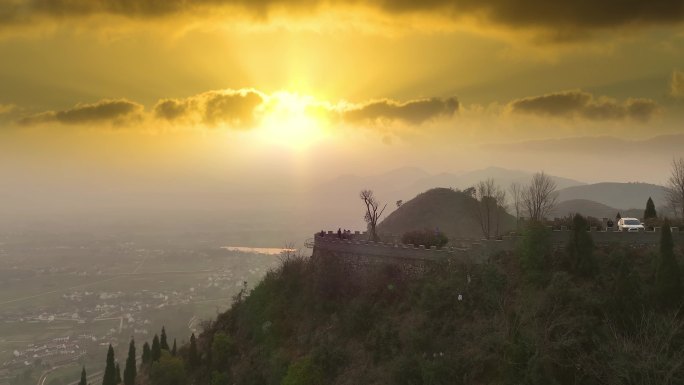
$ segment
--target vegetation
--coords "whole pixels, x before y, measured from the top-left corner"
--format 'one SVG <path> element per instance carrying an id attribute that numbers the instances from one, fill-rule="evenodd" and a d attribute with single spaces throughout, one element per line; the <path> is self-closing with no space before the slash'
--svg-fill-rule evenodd
<path id="1" fill-rule="evenodd" d="M 424 245 L 427 249 L 435 245 L 439 250 L 448 243 L 448 239 L 445 234 L 438 230 L 432 230 L 426 229 L 424 230 L 416 230 L 407 232 L 403 234 L 401 241 L 403 244 Z"/>
<path id="2" fill-rule="evenodd" d="M 78 385 L 88 385 L 87 380 L 87 376 L 85 367 L 83 367 L 81 373 L 80 381 L 79 381 Z"/>
<path id="3" fill-rule="evenodd" d="M 336 258 L 322 254 L 310 259 L 289 255 L 250 292 L 243 290 L 235 297 L 232 308 L 209 323 L 198 337 L 193 334 L 188 345 L 179 347 L 176 357 L 162 349 L 160 359 L 139 375 L 138 383 L 156 385 L 207 384 L 215 385 L 242 384 L 253 385 L 360 384 L 684 384 L 684 318 L 678 311 L 682 292 L 678 253 L 668 228 L 663 230 L 660 251 L 628 247 L 595 247 L 586 218 L 576 215 L 565 247 L 553 247 L 549 228 L 538 222 L 530 222 L 516 251 L 499 255 L 483 265 L 455 261 L 429 264 L 421 275 L 410 275 L 395 265 L 377 266 L 363 270 L 343 270 Z"/>
<path id="4" fill-rule="evenodd" d="M 103 376 L 103 380 L 102 385 L 116 385 L 117 383 L 116 378 L 117 374 L 113 348 L 110 343 L 108 350 L 106 361 L 106 365 Z"/>
<path id="5" fill-rule="evenodd" d="M 647 201 L 645 210 L 643 215 L 643 219 L 646 221 L 650 219 L 658 218 L 657 217 L 657 215 L 655 205 L 651 197 L 649 197 Z"/>
<path id="6" fill-rule="evenodd" d="M 136 352 L 135 344 L 132 338 L 129 344 L 129 349 L 125 367 L 123 377 L 123 381 L 124 385 L 135 385 L 135 379 L 137 375 Z"/>

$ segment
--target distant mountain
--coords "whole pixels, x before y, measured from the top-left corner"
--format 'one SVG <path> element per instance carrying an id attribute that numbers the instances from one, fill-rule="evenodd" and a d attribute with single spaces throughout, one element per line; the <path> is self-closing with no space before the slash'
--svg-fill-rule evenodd
<path id="1" fill-rule="evenodd" d="M 574 186 L 559 190 L 559 201 L 584 200 L 590 200 L 611 207 L 619 208 L 623 210 L 630 209 L 639 209 L 643 210 L 649 197 L 653 199 L 656 206 L 659 207 L 666 205 L 665 192 L 664 187 L 658 185 L 643 183 L 617 183 L 608 182 L 576 186 Z"/>
<path id="2" fill-rule="evenodd" d="M 462 174 L 448 173 L 431 174 L 419 168 L 407 167 L 394 170 L 381 174 L 369 176 L 343 175 L 325 182 L 315 187 L 311 192 L 316 196 L 322 196 L 327 198 L 334 197 L 337 202 L 350 196 L 355 198 L 361 189 L 368 188 L 374 190 L 378 198 L 387 202 L 394 202 L 398 200 L 408 200 L 425 191 L 435 188 L 447 188 L 464 189 L 472 186 L 482 180 L 493 178 L 500 187 L 507 188 L 514 182 L 518 182 L 524 184 L 528 183 L 532 177 L 532 173 L 517 170 L 512 170 L 496 167 L 491 167 Z M 551 176 L 559 188 L 584 185 L 582 182 L 566 178 Z"/>
<path id="3" fill-rule="evenodd" d="M 436 188 L 425 192 L 406 202 L 383 220 L 378 227 L 379 233 L 389 233 L 401 235 L 408 231 L 414 230 L 438 228 L 450 237 L 482 237 L 478 222 L 472 217 L 469 205 L 473 203 L 473 198 L 461 192 L 445 188 Z M 507 213 L 501 212 L 501 233 L 510 230 L 515 226 L 515 218 Z"/>
<path id="4" fill-rule="evenodd" d="M 597 218 L 615 218 L 616 215 L 620 210 L 595 201 L 584 199 L 574 199 L 571 200 L 560 202 L 552 212 L 551 211 L 550 217 L 562 217 L 578 213 L 584 216 L 591 216 Z"/>

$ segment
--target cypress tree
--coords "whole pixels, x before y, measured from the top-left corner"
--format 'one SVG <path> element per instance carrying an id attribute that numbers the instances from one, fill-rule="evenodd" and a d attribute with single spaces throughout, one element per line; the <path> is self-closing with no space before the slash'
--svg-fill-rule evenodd
<path id="1" fill-rule="evenodd" d="M 129 350 L 123 375 L 123 381 L 124 385 L 135 385 L 135 379 L 137 374 L 136 361 L 136 351 L 135 344 L 132 338 L 129 345 Z"/>
<path id="2" fill-rule="evenodd" d="M 119 363 L 117 362 L 115 366 L 116 371 L 115 369 L 116 374 L 115 381 L 116 384 L 121 384 L 122 382 L 121 371 Z"/>
<path id="3" fill-rule="evenodd" d="M 199 357 L 197 349 L 196 338 L 194 334 L 193 332 L 190 338 L 190 344 L 189 348 L 188 357 L 189 366 L 193 369 L 197 368 L 199 365 Z"/>
<path id="4" fill-rule="evenodd" d="M 665 220 L 662 227 L 660 245 L 660 256 L 656 273 L 655 287 L 657 304 L 659 303 L 662 309 L 674 309 L 680 305 L 682 294 L 682 285 L 679 266 L 676 258 L 674 254 L 674 246 L 669 221 Z"/>
<path id="5" fill-rule="evenodd" d="M 143 365 L 147 365 L 151 364 L 152 358 L 150 345 L 146 342 L 145 342 L 143 346 L 143 350 L 141 358 L 142 364 Z"/>
<path id="6" fill-rule="evenodd" d="M 152 362 L 157 362 L 159 361 L 161 356 L 161 352 L 160 341 L 158 335 L 155 334 L 153 340 L 151 350 L 151 356 Z"/>
<path id="7" fill-rule="evenodd" d="M 177 354 L 177 347 L 176 340 L 174 337 L 173 346 L 171 350 L 171 352 L 172 356 L 176 356 Z"/>
<path id="8" fill-rule="evenodd" d="M 78 385 L 87 385 L 87 378 L 85 366 L 82 368 L 81 377 Z"/>
<path id="9" fill-rule="evenodd" d="M 594 243 L 591 235 L 588 231 L 589 224 L 585 218 L 577 213 L 573 218 L 573 231 L 571 232 L 569 241 L 567 245 L 567 250 L 571 259 L 572 271 L 578 275 L 587 276 L 591 276 L 595 271 L 596 265 L 593 254 L 594 248 Z"/>
<path id="10" fill-rule="evenodd" d="M 657 217 L 656 209 L 653 201 L 651 197 L 649 197 L 647 201 L 646 206 L 644 213 L 644 220 L 646 220 Z"/>
<path id="11" fill-rule="evenodd" d="M 102 385 L 116 385 L 116 370 L 114 356 L 114 352 L 113 348 L 110 343 L 108 350 L 106 362 L 106 366 L 104 372 Z"/>
<path id="12" fill-rule="evenodd" d="M 169 351 L 169 346 L 167 340 L 167 336 L 164 327 L 162 327 L 160 339 L 160 348 L 165 350 Z"/>

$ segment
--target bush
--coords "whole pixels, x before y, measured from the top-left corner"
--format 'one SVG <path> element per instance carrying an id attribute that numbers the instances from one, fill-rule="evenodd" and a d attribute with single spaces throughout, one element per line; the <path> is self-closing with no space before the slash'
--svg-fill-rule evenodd
<path id="1" fill-rule="evenodd" d="M 541 223 L 535 222 L 531 222 L 525 230 L 519 248 L 518 253 L 520 256 L 521 266 L 526 276 L 528 282 L 540 285 L 545 284 L 548 279 L 547 274 L 548 266 L 552 247 L 550 230 Z"/>
<path id="2" fill-rule="evenodd" d="M 446 245 L 448 242 L 448 237 L 443 233 L 437 230 L 431 230 L 426 229 L 422 230 L 415 230 L 407 232 L 403 235 L 401 240 L 403 244 L 423 245 L 428 248 L 435 246 L 439 249 Z"/>
<path id="3" fill-rule="evenodd" d="M 171 356 L 166 350 L 162 350 L 162 354 L 159 361 L 153 363 L 150 369 L 150 383 L 153 385 L 186 385 L 186 374 L 183 362 L 179 357 Z"/>
<path id="4" fill-rule="evenodd" d="M 308 356 L 301 358 L 289 366 L 286 374 L 281 383 L 281 385 L 319 385 L 325 383 L 323 370 L 314 364 L 313 360 Z"/>

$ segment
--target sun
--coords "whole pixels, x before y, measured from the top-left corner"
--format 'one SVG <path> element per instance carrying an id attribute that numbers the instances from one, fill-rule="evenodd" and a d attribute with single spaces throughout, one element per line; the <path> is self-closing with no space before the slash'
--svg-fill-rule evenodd
<path id="1" fill-rule="evenodd" d="M 312 97 L 284 91 L 271 94 L 268 101 L 264 106 L 263 117 L 261 121 L 261 132 L 268 140 L 285 147 L 296 149 L 306 149 L 322 139 L 326 123 L 325 119 L 315 113 L 316 100 Z"/>

